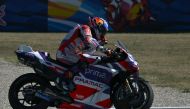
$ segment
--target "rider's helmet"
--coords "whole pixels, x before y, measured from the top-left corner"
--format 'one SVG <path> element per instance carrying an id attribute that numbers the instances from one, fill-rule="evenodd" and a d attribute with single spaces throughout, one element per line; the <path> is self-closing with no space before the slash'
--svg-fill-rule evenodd
<path id="1" fill-rule="evenodd" d="M 107 34 L 108 29 L 108 25 L 107 21 L 102 18 L 98 17 L 89 17 L 89 25 L 91 28 L 92 33 L 92 37 L 96 39 L 101 45 L 103 45 L 107 43 L 107 39 L 105 37 L 106 32 Z"/>

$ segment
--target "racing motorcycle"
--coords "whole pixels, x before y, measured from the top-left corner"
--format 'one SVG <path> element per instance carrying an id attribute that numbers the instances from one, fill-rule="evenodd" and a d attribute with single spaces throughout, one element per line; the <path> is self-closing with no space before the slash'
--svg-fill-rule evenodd
<path id="1" fill-rule="evenodd" d="M 83 69 L 74 76 L 73 81 L 76 86 L 75 90 L 69 93 L 73 100 L 67 99 L 59 94 L 61 92 L 57 87 L 57 80 L 58 76 L 66 71 L 70 66 L 61 63 L 51 58 L 49 52 L 37 51 L 33 51 L 32 47 L 25 45 L 20 45 L 15 52 L 18 58 L 19 62 L 32 68 L 35 73 L 28 73 L 24 74 L 19 77 L 11 84 L 8 95 L 9 101 L 11 106 L 15 109 L 46 109 L 49 107 L 55 107 L 61 109 L 106 109 L 110 108 L 114 106 L 117 109 L 148 109 L 152 106 L 154 96 L 153 91 L 148 81 L 145 80 L 138 76 L 135 81 L 129 72 L 121 70 L 126 66 L 119 65 L 129 58 L 137 63 L 133 57 L 128 51 L 125 45 L 120 41 L 118 41 L 114 50 L 113 50 L 109 60 L 116 63 L 112 64 L 102 64 L 102 62 L 97 58 L 101 56 L 95 56 L 90 59 L 91 63 L 87 68 Z M 84 53 L 84 57 L 88 59 L 88 55 Z"/>

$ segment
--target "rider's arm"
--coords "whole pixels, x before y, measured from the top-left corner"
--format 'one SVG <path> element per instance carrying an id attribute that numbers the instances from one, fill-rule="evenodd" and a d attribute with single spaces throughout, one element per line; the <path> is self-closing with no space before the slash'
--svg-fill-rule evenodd
<path id="1" fill-rule="evenodd" d="M 97 46 L 96 50 L 101 52 L 104 53 L 108 50 L 108 49 L 100 45 L 98 46 Z"/>
<path id="2" fill-rule="evenodd" d="M 91 37 L 90 44 L 91 46 L 92 44 L 91 48 L 95 51 L 98 51 L 104 53 L 108 52 L 106 51 L 110 49 L 104 47 L 100 45 L 96 39 L 92 38 Z"/>
<path id="3" fill-rule="evenodd" d="M 81 50 L 82 55 L 83 53 L 88 54 L 93 54 L 96 50 L 96 48 L 99 44 L 94 41 L 92 37 L 91 31 L 89 26 L 85 25 L 82 25 L 79 27 L 80 31 L 80 37 L 84 45 L 84 46 Z"/>

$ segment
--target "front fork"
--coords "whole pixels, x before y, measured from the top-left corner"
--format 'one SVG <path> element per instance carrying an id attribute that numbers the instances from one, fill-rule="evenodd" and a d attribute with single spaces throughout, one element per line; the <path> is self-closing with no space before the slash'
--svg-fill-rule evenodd
<path id="1" fill-rule="evenodd" d="M 126 88 L 130 88 L 129 89 L 132 94 L 137 94 L 139 91 L 138 83 L 139 73 L 134 73 L 132 74 L 128 77 L 126 78 L 124 83 L 125 83 Z"/>
<path id="2" fill-rule="evenodd" d="M 130 93 L 133 93 L 133 91 L 129 82 L 127 78 L 124 83 L 125 88 L 130 90 Z"/>

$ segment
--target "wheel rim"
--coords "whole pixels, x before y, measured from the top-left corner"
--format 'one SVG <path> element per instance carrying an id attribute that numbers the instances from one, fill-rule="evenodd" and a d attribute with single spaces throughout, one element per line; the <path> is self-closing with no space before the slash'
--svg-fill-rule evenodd
<path id="1" fill-rule="evenodd" d="M 124 107 L 128 107 L 130 109 L 140 109 L 147 103 L 149 95 L 149 93 L 148 95 L 149 91 L 146 86 L 144 86 L 141 82 L 139 85 L 139 89 L 140 89 L 138 94 L 136 96 L 132 97 L 130 97 L 130 90 L 122 87 L 124 87 L 125 86 L 121 86 L 119 87 L 115 97 L 116 97 L 117 104 L 122 105 L 121 108 Z M 121 99 L 126 98 L 123 100 Z M 132 98 L 134 99 L 131 99 Z"/>
<path id="2" fill-rule="evenodd" d="M 123 85 L 122 84 L 119 88 L 118 86 L 118 89 L 115 94 L 116 102 L 117 107 L 120 109 L 120 108 L 123 109 L 125 108 L 123 107 L 128 108 L 131 106 L 127 103 L 129 103 L 129 98 L 130 94 L 128 93 L 130 93 L 130 89 L 129 89 Z"/>
<path id="3" fill-rule="evenodd" d="M 43 89 L 41 85 L 37 82 L 27 82 L 29 83 L 24 83 L 19 87 L 18 88 L 16 92 L 17 93 L 16 96 L 17 94 L 17 99 L 19 103 L 20 104 L 24 107 L 34 107 L 41 102 L 41 99 L 40 99 L 36 97 L 35 98 L 35 93 L 38 91 Z"/>
<path id="4" fill-rule="evenodd" d="M 133 107 L 135 109 L 141 109 L 143 107 L 145 107 L 143 106 L 147 103 L 149 96 L 149 91 L 146 86 L 142 83 L 139 83 L 138 87 L 139 85 L 139 92 L 134 98 L 131 102 L 132 106 L 130 107 Z"/>
<path id="5" fill-rule="evenodd" d="M 117 101 L 118 99 L 119 101 L 124 99 L 128 98 L 130 90 L 125 87 L 126 88 L 122 88 L 125 86 L 121 87 L 123 86 L 119 87 L 118 92 L 116 94 Z"/>

